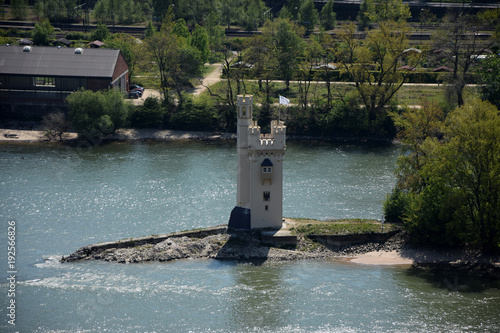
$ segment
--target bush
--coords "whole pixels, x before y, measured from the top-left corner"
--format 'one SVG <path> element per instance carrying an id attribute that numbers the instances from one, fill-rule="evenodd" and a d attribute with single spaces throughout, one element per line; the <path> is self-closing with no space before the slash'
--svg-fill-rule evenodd
<path id="1" fill-rule="evenodd" d="M 66 35 L 66 39 L 71 40 L 89 40 L 90 38 L 89 34 L 88 34 L 81 32 L 71 32 L 67 34 Z"/>
<path id="2" fill-rule="evenodd" d="M 98 143 L 101 138 L 112 133 L 118 128 L 125 126 L 129 114 L 132 107 L 130 104 L 124 102 L 123 97 L 120 91 L 114 90 L 101 91 L 95 92 L 82 89 L 71 94 L 66 99 L 69 105 L 69 118 L 74 129 L 93 144 Z"/>
<path id="3" fill-rule="evenodd" d="M 388 194 L 383 206 L 384 213 L 386 221 L 396 223 L 402 223 L 407 212 L 408 206 L 409 208 L 410 198 L 408 194 L 397 188 L 395 188 L 390 195 Z"/>
<path id="4" fill-rule="evenodd" d="M 174 129 L 190 131 L 213 131 L 217 129 L 217 120 L 218 118 L 214 108 L 206 104 L 197 104 L 190 95 L 184 95 L 184 101 L 182 109 L 172 115 L 170 121 L 170 126 Z"/>
<path id="5" fill-rule="evenodd" d="M 133 113 L 130 118 L 131 126 L 139 128 L 161 128 L 162 126 L 165 113 L 165 109 L 162 107 L 161 103 L 158 98 L 152 97 L 147 97 L 142 106 L 137 107 Z"/>

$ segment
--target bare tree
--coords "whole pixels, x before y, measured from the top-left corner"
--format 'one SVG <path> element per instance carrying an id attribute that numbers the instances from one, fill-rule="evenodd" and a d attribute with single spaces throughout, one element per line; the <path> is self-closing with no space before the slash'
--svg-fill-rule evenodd
<path id="1" fill-rule="evenodd" d="M 69 127 L 69 122 L 66 116 L 62 111 L 50 113 L 44 116 L 42 122 L 42 127 L 45 131 L 45 135 L 50 141 L 57 138 L 62 142 L 62 136 L 64 132 L 68 131 Z"/>

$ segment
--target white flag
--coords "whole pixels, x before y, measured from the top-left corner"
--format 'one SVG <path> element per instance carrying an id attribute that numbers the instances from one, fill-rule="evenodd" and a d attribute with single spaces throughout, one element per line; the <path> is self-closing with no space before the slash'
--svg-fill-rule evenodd
<path id="1" fill-rule="evenodd" d="M 280 95 L 279 98 L 279 103 L 284 105 L 288 105 L 290 101 L 288 101 L 290 100 Z"/>

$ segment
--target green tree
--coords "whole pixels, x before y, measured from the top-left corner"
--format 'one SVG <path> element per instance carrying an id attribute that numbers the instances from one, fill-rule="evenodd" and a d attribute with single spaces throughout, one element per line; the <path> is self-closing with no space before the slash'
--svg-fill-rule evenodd
<path id="1" fill-rule="evenodd" d="M 105 24 L 101 23 L 98 23 L 96 29 L 92 32 L 91 37 L 92 40 L 96 40 L 103 41 L 107 40 L 110 36 L 110 34 L 108 28 Z"/>
<path id="2" fill-rule="evenodd" d="M 225 38 L 225 32 L 223 28 L 219 23 L 219 18 L 215 12 L 211 12 L 208 17 L 206 23 L 205 28 L 207 32 L 208 38 L 209 51 L 211 52 L 210 61 L 214 62 L 218 61 L 217 56 L 217 52 L 222 49 L 223 42 Z"/>
<path id="3" fill-rule="evenodd" d="M 10 3 L 10 7 L 12 16 L 16 19 L 22 20 L 27 18 L 29 9 L 28 4 L 26 0 L 11 0 Z"/>
<path id="4" fill-rule="evenodd" d="M 191 45 L 197 49 L 200 53 L 202 63 L 207 63 L 208 59 L 210 52 L 208 42 L 208 36 L 207 32 L 204 27 L 200 26 L 197 23 L 193 32 L 192 31 L 191 41 Z"/>
<path id="5" fill-rule="evenodd" d="M 250 31 L 255 30 L 262 25 L 265 21 L 264 14 L 267 10 L 267 8 L 262 0 L 245 0 L 242 4 L 239 10 L 241 11 L 240 19 L 241 19 L 240 23 L 246 30 Z"/>
<path id="6" fill-rule="evenodd" d="M 40 22 L 36 23 L 32 33 L 33 42 L 37 45 L 49 45 L 51 41 L 53 32 L 54 32 L 54 28 L 50 23 L 48 19 L 42 19 Z"/>
<path id="7" fill-rule="evenodd" d="M 326 30 L 330 30 L 334 28 L 336 23 L 336 15 L 333 9 L 334 5 L 334 0 L 328 0 L 328 1 L 323 7 L 320 14 L 320 23 L 322 28 Z"/>
<path id="8" fill-rule="evenodd" d="M 164 115 L 165 115 L 165 110 L 162 106 L 160 101 L 156 98 L 152 97 L 145 98 L 144 105 L 138 107 L 131 116 L 131 124 L 133 127 L 144 128 L 162 128 Z"/>
<path id="9" fill-rule="evenodd" d="M 299 57 L 302 53 L 304 49 L 304 43 L 301 38 L 304 33 L 304 29 L 287 20 L 282 19 L 278 19 L 274 21 L 267 21 L 264 26 L 263 33 L 269 40 L 272 47 L 271 51 L 276 59 L 277 67 L 276 69 L 286 84 L 286 89 L 289 89 L 291 79 L 296 69 L 299 62 Z"/>
<path id="10" fill-rule="evenodd" d="M 93 144 L 97 144 L 105 136 L 112 133 L 117 129 L 125 125 L 132 106 L 124 101 L 121 91 L 111 89 L 106 91 L 99 91 L 95 92 L 88 90 L 82 90 L 74 92 L 66 98 L 69 109 L 69 119 L 74 129 Z"/>
<path id="11" fill-rule="evenodd" d="M 152 20 L 149 20 L 145 31 L 145 35 L 144 38 L 146 38 L 150 37 L 156 33 L 156 27 L 153 25 Z"/>
<path id="12" fill-rule="evenodd" d="M 357 39 L 356 28 L 353 23 L 345 26 L 338 34 L 339 43 L 334 49 L 335 55 L 342 71 L 350 77 L 350 81 L 354 83 L 356 90 L 369 114 L 369 119 L 374 129 L 378 127 L 377 123 L 384 119 L 384 109 L 403 84 L 405 79 L 405 73 L 398 70 L 405 58 L 404 50 L 408 49 L 408 39 L 409 29 L 405 23 L 397 23 L 392 21 L 380 22 L 378 29 L 369 32 L 364 40 Z M 416 53 L 405 59 L 412 66 L 416 66 L 422 59 L 421 53 Z"/>
<path id="13" fill-rule="evenodd" d="M 409 152 L 398 159 L 398 183 L 395 191 L 401 192 L 388 200 L 403 202 L 405 223 L 415 241 L 422 243 L 473 246 L 487 252 L 499 250 L 500 236 L 500 116 L 496 107 L 487 102 L 474 100 L 454 110 L 442 121 L 443 112 L 436 108 L 429 108 L 425 111 L 418 111 L 416 116 L 409 113 L 403 114 L 397 122 L 405 132 L 401 134 L 407 143 Z"/>
<path id="14" fill-rule="evenodd" d="M 481 90 L 482 98 L 488 100 L 498 108 L 500 108 L 500 56 L 491 56 L 483 62 L 479 71 L 483 85 L 481 86 Z"/>
<path id="15" fill-rule="evenodd" d="M 409 5 L 402 2 L 402 0 L 364 0 L 360 8 L 359 17 L 368 17 L 369 21 L 377 23 L 390 20 L 397 22 L 405 22 L 411 15 Z"/>
<path id="16" fill-rule="evenodd" d="M 300 7 L 300 24 L 304 26 L 308 32 L 312 30 L 314 30 L 315 26 L 318 24 L 319 18 L 318 12 L 314 4 L 314 0 L 306 0 Z"/>
<path id="17" fill-rule="evenodd" d="M 120 0 L 98 0 L 94 7 L 94 16 L 98 21 L 103 22 L 107 22 L 111 23 L 114 27 L 118 19 L 120 14 L 120 10 L 123 4 Z"/>
<path id="18" fill-rule="evenodd" d="M 146 68 L 150 68 L 153 63 L 158 77 L 160 86 L 164 99 L 169 105 L 173 105 L 173 101 L 170 98 L 170 91 L 173 89 L 178 94 L 178 107 L 182 107 L 183 100 L 182 91 L 185 87 L 192 86 L 189 80 L 200 75 L 204 64 L 199 50 L 191 45 L 186 38 L 179 37 L 174 31 L 174 25 L 179 31 L 179 24 L 173 22 L 173 10 L 169 10 L 159 32 L 146 39 L 142 49 L 143 53 L 141 60 L 141 65 Z"/>
<path id="19" fill-rule="evenodd" d="M 369 14 L 369 9 L 370 11 L 369 5 L 369 1 L 365 0 L 360 4 L 360 9 L 358 13 L 357 20 L 361 30 L 365 30 L 365 29 L 370 27 L 371 21 Z"/>
<path id="20" fill-rule="evenodd" d="M 229 30 L 231 24 L 238 21 L 241 14 L 239 11 L 239 7 L 241 6 L 241 2 L 240 1 L 230 0 L 222 0 L 222 5 L 220 13 L 220 16 L 222 24 L 226 25 Z"/>
<path id="21" fill-rule="evenodd" d="M 298 22 L 300 18 L 300 10 L 303 0 L 287 0 L 287 7 L 289 10 L 291 14 L 291 20 Z"/>
<path id="22" fill-rule="evenodd" d="M 188 43 L 190 38 L 190 33 L 188 28 L 184 19 L 180 19 L 176 20 L 173 26 L 173 28 L 172 33 L 176 35 L 181 38 L 185 39 Z"/>
<path id="23" fill-rule="evenodd" d="M 135 72 L 136 58 L 135 48 L 137 43 L 135 38 L 129 35 L 125 34 L 115 34 L 106 40 L 105 48 L 115 49 L 119 49 L 124 57 L 128 65 L 129 69 L 129 76 L 131 80 Z"/>

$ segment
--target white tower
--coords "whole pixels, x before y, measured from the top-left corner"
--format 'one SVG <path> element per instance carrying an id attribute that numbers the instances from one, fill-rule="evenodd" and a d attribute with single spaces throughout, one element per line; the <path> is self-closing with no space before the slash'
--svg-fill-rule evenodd
<path id="1" fill-rule="evenodd" d="M 271 134 L 260 134 L 261 130 L 257 123 L 252 121 L 252 96 L 244 95 L 238 95 L 237 149 L 238 153 L 237 198 L 237 203 L 231 214 L 229 227 L 240 229 L 267 228 L 281 228 L 282 224 L 283 176 L 283 160 L 285 152 L 286 128 L 283 122 L 271 121 Z"/>

